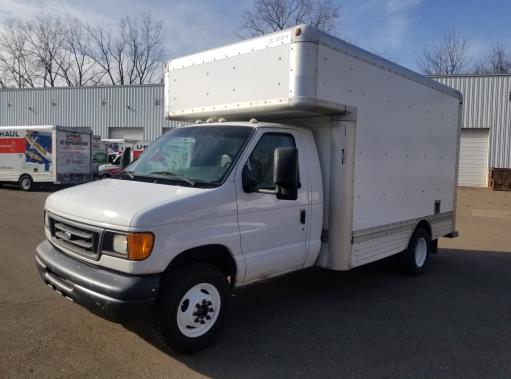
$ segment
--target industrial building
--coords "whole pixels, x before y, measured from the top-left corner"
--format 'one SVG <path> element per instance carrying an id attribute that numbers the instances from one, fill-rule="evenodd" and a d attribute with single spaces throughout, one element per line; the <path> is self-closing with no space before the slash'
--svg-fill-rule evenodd
<path id="1" fill-rule="evenodd" d="M 164 86 L 158 85 L 77 87 L 21 89 L 0 89 L 0 126 L 32 125 L 53 124 L 68 126 L 90 126 L 94 133 L 104 138 L 130 138 L 146 141 L 152 141 L 170 128 L 180 126 L 179 122 L 167 120 L 164 116 Z M 464 97 L 460 151 L 459 185 L 463 186 L 484 187 L 488 186 L 488 173 L 490 168 L 511 168 L 511 75 L 450 75 L 431 77 L 435 80 L 460 91 Z"/>
<path id="2" fill-rule="evenodd" d="M 505 75 L 460 75 L 438 76 L 432 77 L 432 79 L 456 89 L 462 93 L 464 98 L 460 147 L 460 159 L 458 185 L 462 186 L 483 187 L 488 186 L 488 173 L 491 168 L 511 168 L 511 75 Z"/>
<path id="3" fill-rule="evenodd" d="M 51 125 L 57 125 L 79 127 L 91 127 L 93 133 L 99 135 L 103 138 L 130 138 L 145 141 L 153 141 L 168 129 L 181 124 L 164 118 L 164 85 L 133 85 L 127 86 L 62 87 L 58 88 L 0 89 L 0 126 Z"/>

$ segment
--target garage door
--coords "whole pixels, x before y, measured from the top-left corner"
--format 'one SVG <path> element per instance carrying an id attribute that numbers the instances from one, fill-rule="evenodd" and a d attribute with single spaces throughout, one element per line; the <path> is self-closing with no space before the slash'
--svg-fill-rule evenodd
<path id="1" fill-rule="evenodd" d="M 144 140 L 143 135 L 144 137 L 144 132 L 143 128 L 126 128 L 114 127 L 110 127 L 109 130 L 109 138 L 112 139 L 132 139 L 141 141 Z"/>
<path id="2" fill-rule="evenodd" d="M 460 155 L 458 181 L 458 186 L 483 187 L 487 187 L 488 163 L 488 144 L 489 129 L 462 129 L 461 133 L 460 148 Z"/>

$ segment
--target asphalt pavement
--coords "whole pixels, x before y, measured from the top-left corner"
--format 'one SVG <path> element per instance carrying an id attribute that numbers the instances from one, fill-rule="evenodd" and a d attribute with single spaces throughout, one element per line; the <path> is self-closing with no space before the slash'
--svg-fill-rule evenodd
<path id="1" fill-rule="evenodd" d="M 433 257 L 428 272 L 421 277 L 411 278 L 398 273 L 391 258 L 346 272 L 335 272 L 318 269 L 310 269 L 235 291 L 224 331 L 217 345 L 191 356 L 180 355 L 162 351 L 155 343 L 147 324 L 119 325 L 102 319 L 56 294 L 43 284 L 37 273 L 34 260 L 35 246 L 44 239 L 42 206 L 49 192 L 44 191 L 24 193 L 13 187 L 0 187 L 0 377 L 74 377 L 167 377 L 262 378 L 285 377 L 402 378 L 511 378 L 511 214 L 511 193 L 495 193 L 485 190 L 460 190 L 458 224 L 462 236 L 459 240 L 441 241 L 439 254 Z"/>

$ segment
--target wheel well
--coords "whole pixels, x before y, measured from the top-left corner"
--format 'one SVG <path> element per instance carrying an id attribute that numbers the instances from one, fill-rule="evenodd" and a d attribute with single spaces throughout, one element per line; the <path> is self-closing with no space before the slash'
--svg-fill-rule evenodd
<path id="1" fill-rule="evenodd" d="M 226 276 L 230 277 L 230 285 L 234 287 L 237 271 L 236 264 L 232 255 L 226 247 L 222 245 L 207 245 L 203 246 L 197 247 L 185 251 L 181 253 L 172 260 L 166 270 L 167 271 L 177 265 L 190 262 L 197 262 L 206 263 L 214 266 L 221 270 Z"/>
<path id="2" fill-rule="evenodd" d="M 29 177 L 32 181 L 33 179 L 30 174 L 24 173 L 20 175 L 18 179 L 18 183 L 23 177 Z"/>
<path id="3" fill-rule="evenodd" d="M 421 220 L 417 225 L 415 229 L 416 230 L 420 227 L 424 228 L 428 233 L 431 240 L 432 236 L 432 232 L 430 224 L 427 220 Z"/>

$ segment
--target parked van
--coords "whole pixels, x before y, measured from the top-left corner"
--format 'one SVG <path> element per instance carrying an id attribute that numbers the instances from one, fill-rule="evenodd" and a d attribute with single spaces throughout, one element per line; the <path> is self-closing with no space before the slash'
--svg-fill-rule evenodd
<path id="1" fill-rule="evenodd" d="M 78 184 L 92 180 L 91 151 L 91 144 L 92 132 L 85 128 L 69 128 L 52 125 L 50 126 L 12 126 L 0 127 L 0 182 L 6 182 L 17 183 L 22 191 L 30 191 L 35 183 Z"/>
<path id="2" fill-rule="evenodd" d="M 123 321 L 151 312 L 157 337 L 167 346 L 182 352 L 193 352 L 210 344 L 219 335 L 231 289 L 313 266 L 343 271 L 394 255 L 401 271 L 415 276 L 424 273 L 441 236 L 456 237 L 455 223 L 456 183 L 460 126 L 461 97 L 460 93 L 318 30 L 304 25 L 170 61 L 165 72 L 166 116 L 178 120 L 203 120 L 165 133 L 118 177 L 76 187 L 49 196 L 44 207 L 46 240 L 37 247 L 36 261 L 43 281 L 64 296 L 107 318 Z"/>

